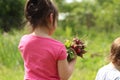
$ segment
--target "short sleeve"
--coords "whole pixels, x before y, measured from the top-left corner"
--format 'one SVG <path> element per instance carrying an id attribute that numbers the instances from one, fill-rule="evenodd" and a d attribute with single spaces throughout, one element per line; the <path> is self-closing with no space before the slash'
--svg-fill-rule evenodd
<path id="1" fill-rule="evenodd" d="M 25 44 L 27 35 L 24 35 L 20 40 L 18 47 L 18 48 L 22 53 L 23 51 L 24 46 L 23 45 Z"/>
<path id="2" fill-rule="evenodd" d="M 58 60 L 63 60 L 67 58 L 66 48 L 63 46 L 62 48 L 61 46 L 59 53 Z"/>
<path id="3" fill-rule="evenodd" d="M 22 53 L 23 51 L 23 47 L 21 39 L 18 46 L 18 48 Z"/>

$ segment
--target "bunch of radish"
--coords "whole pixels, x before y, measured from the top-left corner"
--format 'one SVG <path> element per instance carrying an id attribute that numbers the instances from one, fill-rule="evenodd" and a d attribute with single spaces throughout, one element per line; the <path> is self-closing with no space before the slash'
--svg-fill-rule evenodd
<path id="1" fill-rule="evenodd" d="M 73 60 L 74 59 L 76 55 L 82 57 L 83 59 L 83 54 L 87 53 L 86 52 L 85 49 L 85 45 L 84 44 L 81 40 L 77 38 L 73 38 L 73 40 L 72 41 L 68 40 L 65 41 L 65 46 L 67 50 L 68 55 L 67 59 L 69 62 Z"/>

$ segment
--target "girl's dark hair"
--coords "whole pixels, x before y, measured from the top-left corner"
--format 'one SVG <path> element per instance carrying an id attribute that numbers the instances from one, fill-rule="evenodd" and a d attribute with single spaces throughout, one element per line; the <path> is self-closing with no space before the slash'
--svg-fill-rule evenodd
<path id="1" fill-rule="evenodd" d="M 110 57 L 109 57 L 111 61 L 119 66 L 120 66 L 120 38 L 119 38 L 115 39 L 116 40 L 112 43 L 111 50 Z"/>
<path id="2" fill-rule="evenodd" d="M 58 17 L 58 11 L 54 4 L 49 0 L 28 0 L 25 7 L 25 16 L 28 21 L 29 21 L 33 28 L 33 29 L 37 28 L 35 27 L 39 25 L 44 26 L 48 26 L 48 17 L 49 19 L 51 12 L 53 15 L 53 23 L 54 25 L 55 21 Z"/>

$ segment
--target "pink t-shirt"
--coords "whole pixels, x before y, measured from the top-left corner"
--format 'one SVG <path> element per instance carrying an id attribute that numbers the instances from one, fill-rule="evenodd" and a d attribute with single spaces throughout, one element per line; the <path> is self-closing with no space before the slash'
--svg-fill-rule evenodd
<path id="1" fill-rule="evenodd" d="M 67 58 L 66 50 L 64 45 L 62 43 L 51 38 L 49 38 L 39 37 L 34 35 L 28 34 L 30 35 L 26 35 L 22 37 L 20 42 L 19 44 L 19 48 L 21 52 L 24 62 L 25 72 L 25 80 L 60 80 L 58 73 L 58 69 L 57 64 L 58 60 L 63 60 Z"/>

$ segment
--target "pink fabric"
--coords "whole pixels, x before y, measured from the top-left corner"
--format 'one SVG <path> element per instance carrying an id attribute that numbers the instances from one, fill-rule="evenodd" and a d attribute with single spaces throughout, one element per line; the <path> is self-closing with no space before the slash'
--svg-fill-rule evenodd
<path id="1" fill-rule="evenodd" d="M 25 73 L 25 80 L 60 80 L 58 73 L 57 65 L 57 61 L 60 60 L 66 59 L 67 55 L 66 54 L 66 50 L 63 44 L 60 42 L 50 38 L 45 38 L 32 35 L 27 35 L 23 36 L 20 42 L 19 47 L 20 50 L 24 61 Z"/>

